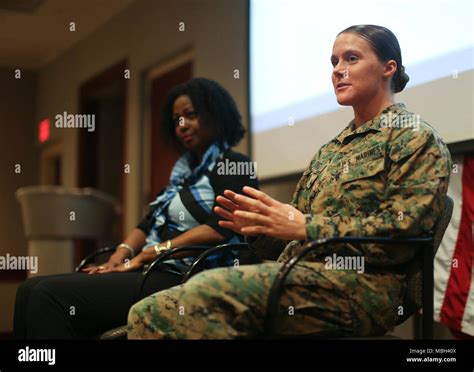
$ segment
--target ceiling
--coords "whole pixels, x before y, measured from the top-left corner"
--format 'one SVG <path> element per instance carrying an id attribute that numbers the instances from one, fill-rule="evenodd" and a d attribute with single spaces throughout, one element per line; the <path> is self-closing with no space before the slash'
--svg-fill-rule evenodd
<path id="1" fill-rule="evenodd" d="M 0 0 L 0 66 L 36 70 L 53 60 L 80 41 L 85 38 L 133 2 L 135 0 Z M 75 22 L 76 31 L 72 33 L 69 29 L 70 22 Z"/>

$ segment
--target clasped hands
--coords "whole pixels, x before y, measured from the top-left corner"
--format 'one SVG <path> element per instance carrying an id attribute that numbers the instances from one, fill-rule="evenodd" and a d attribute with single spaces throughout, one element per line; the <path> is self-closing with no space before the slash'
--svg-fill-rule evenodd
<path id="1" fill-rule="evenodd" d="M 306 220 L 304 215 L 300 211 L 289 204 L 282 203 L 274 199 L 265 193 L 249 186 L 243 188 L 243 194 L 238 194 L 230 190 L 224 190 L 224 196 L 217 196 L 216 201 L 221 205 L 215 207 L 213 210 L 225 220 L 219 221 L 219 225 L 242 235 L 253 235 L 262 234 L 285 240 L 306 240 Z"/>
<path id="2" fill-rule="evenodd" d="M 122 251 L 114 253 L 107 262 L 99 266 L 94 266 L 85 268 L 81 271 L 91 274 L 101 274 L 115 272 L 126 272 L 135 271 L 141 269 L 145 264 L 151 262 L 158 256 L 154 249 L 150 248 L 141 251 L 138 255 L 133 258 L 129 259 L 122 255 L 127 253 L 127 251 Z"/>

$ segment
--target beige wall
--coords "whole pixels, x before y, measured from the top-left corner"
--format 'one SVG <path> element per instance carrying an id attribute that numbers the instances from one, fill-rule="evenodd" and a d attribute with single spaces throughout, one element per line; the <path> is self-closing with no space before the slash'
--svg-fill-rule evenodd
<path id="1" fill-rule="evenodd" d="M 247 53 L 246 42 L 246 1 L 204 0 L 138 0 L 86 39 L 40 71 L 39 78 L 38 112 L 37 119 L 48 117 L 53 119 L 56 114 L 65 111 L 75 114 L 78 110 L 78 94 L 80 84 L 112 65 L 123 59 L 127 59 L 131 75 L 128 85 L 126 115 L 128 130 L 126 134 L 126 163 L 131 165 L 131 171 L 126 180 L 126 210 L 125 231 L 130 230 L 137 222 L 141 215 L 141 181 L 143 177 L 140 170 L 141 156 L 141 133 L 142 129 L 141 112 L 143 103 L 140 99 L 141 77 L 145 70 L 189 47 L 193 47 L 195 52 L 195 75 L 208 77 L 217 80 L 227 88 L 236 100 L 245 119 L 247 111 L 246 98 L 247 85 L 246 68 Z M 76 186 L 77 140 L 77 129 L 55 129 L 52 135 L 64 143 L 63 182 L 66 186 Z M 237 149 L 243 152 L 248 152 L 246 138 Z M 185 22 L 185 32 L 178 31 L 178 22 Z M 234 69 L 240 69 L 240 80 L 234 79 Z"/>
<path id="2" fill-rule="evenodd" d="M 4 256 L 8 253 L 13 256 L 21 256 L 26 255 L 26 241 L 24 237 L 20 207 L 14 195 L 15 191 L 21 187 L 37 183 L 38 177 L 38 165 L 37 161 L 39 149 L 36 143 L 36 125 L 34 115 L 36 108 L 35 102 L 36 92 L 36 74 L 28 71 L 21 71 L 21 79 L 14 79 L 14 69 L 1 68 L 0 73 L 0 166 L 1 173 L 0 186 L 1 201 L 0 206 L 0 256 Z M 0 333 L 11 329 L 14 299 L 17 283 L 3 280 L 0 283 Z M 16 164 L 21 165 L 21 173 L 15 173 Z"/>
<path id="3" fill-rule="evenodd" d="M 13 251 L 19 254 L 26 254 L 26 242 L 23 236 L 21 213 L 19 205 L 14 196 L 14 192 L 20 187 L 35 184 L 38 177 L 37 165 L 38 147 L 36 140 L 36 125 L 34 120 L 36 88 L 36 75 L 31 72 L 22 71 L 21 79 L 14 79 L 14 70 L 1 69 L 0 74 L 0 146 L 1 150 L 0 165 L 1 172 L 0 191 L 2 198 L 0 213 L 0 255 Z M 21 168 L 20 173 L 15 172 L 15 164 L 19 164 Z"/>

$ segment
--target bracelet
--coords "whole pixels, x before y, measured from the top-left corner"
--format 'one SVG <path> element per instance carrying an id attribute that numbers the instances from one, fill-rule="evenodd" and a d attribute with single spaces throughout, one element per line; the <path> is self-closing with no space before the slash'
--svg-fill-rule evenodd
<path id="1" fill-rule="evenodd" d="M 131 255 L 131 257 L 132 259 L 135 255 L 135 253 L 131 246 L 127 244 L 123 243 L 122 243 L 117 246 L 117 250 L 119 248 L 125 248 L 130 251 Z"/>
<path id="2" fill-rule="evenodd" d="M 167 240 L 165 245 L 161 245 L 160 247 L 160 244 L 154 245 L 154 249 L 156 254 L 158 255 L 162 253 L 171 249 L 172 247 L 172 245 L 171 240 Z"/>

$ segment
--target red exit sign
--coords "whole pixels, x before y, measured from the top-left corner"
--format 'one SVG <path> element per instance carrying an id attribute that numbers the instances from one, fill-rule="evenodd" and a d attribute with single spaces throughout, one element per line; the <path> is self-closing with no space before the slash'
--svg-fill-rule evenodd
<path id="1" fill-rule="evenodd" d="M 48 119 L 44 119 L 39 123 L 38 128 L 38 139 L 40 143 L 44 143 L 49 140 L 50 136 L 50 120 Z"/>

